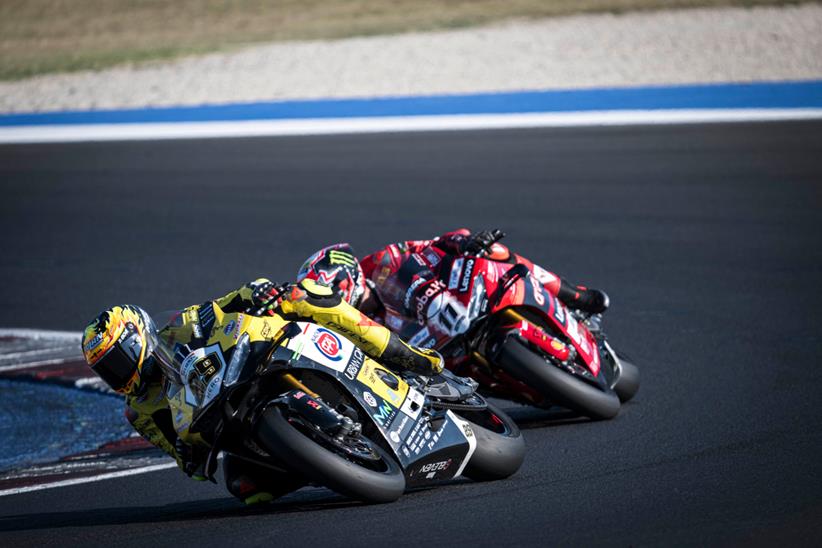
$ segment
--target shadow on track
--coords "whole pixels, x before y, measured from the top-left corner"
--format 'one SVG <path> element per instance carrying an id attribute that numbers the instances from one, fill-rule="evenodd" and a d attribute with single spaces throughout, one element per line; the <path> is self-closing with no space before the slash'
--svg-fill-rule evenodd
<path id="1" fill-rule="evenodd" d="M 589 418 L 581 415 L 574 411 L 567 409 L 555 406 L 546 409 L 528 406 L 518 406 L 516 407 L 503 407 L 503 410 L 511 417 L 521 430 L 559 426 L 582 423 L 593 422 Z"/>
<path id="2" fill-rule="evenodd" d="M 46 530 L 65 527 L 90 527 L 144 523 L 175 522 L 187 522 L 259 515 L 284 514 L 330 510 L 362 506 L 366 504 L 344 498 L 326 489 L 311 489 L 290 494 L 270 504 L 246 506 L 233 497 L 223 497 L 200 501 L 169 504 L 161 506 L 137 506 L 100 509 L 90 513 L 86 510 L 45 513 L 24 514 L 0 517 L 0 532 L 35 530 Z"/>

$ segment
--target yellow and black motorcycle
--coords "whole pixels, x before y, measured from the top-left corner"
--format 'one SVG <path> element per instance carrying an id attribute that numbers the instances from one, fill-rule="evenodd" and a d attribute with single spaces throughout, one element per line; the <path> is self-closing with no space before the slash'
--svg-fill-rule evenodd
<path id="1" fill-rule="evenodd" d="M 189 353 L 177 352 L 167 367 L 169 401 L 174 425 L 180 436 L 207 449 L 206 472 L 212 482 L 220 451 L 270 469 L 273 474 L 299 476 L 307 483 L 322 485 L 348 497 L 367 502 L 390 502 L 400 497 L 406 488 L 432 484 L 462 475 L 477 480 L 501 479 L 516 472 L 524 459 L 524 441 L 514 421 L 475 392 L 476 382 L 447 374 L 429 379 L 408 373 L 398 374 L 368 357 L 350 341 L 331 330 L 312 323 L 292 322 L 273 334 L 269 318 L 227 313 L 219 314 L 205 346 Z"/>

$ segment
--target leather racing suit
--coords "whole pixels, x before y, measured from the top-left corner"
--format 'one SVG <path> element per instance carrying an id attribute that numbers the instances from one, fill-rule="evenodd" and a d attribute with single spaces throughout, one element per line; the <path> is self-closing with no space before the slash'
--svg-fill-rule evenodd
<path id="1" fill-rule="evenodd" d="M 288 286 L 269 307 L 271 318 L 281 320 L 283 325 L 292 320 L 310 321 L 327 327 L 351 340 L 367 354 L 387 366 L 430 375 L 442 370 L 441 358 L 436 353 L 411 347 L 386 328 L 372 321 L 340 298 L 336 292 L 311 280 L 304 280 L 298 284 Z M 126 418 L 142 436 L 177 460 L 178 466 L 190 475 L 197 475 L 197 465 L 204 455 L 198 455 L 202 450 L 179 438 L 174 428 L 165 394 L 165 379 L 160 367 L 156 366 L 144 372 L 143 381 L 137 393 L 126 398 Z M 224 312 L 248 312 L 260 308 L 259 288 L 274 286 L 267 279 L 258 279 L 215 300 L 188 307 L 178 314 L 159 333 L 160 344 L 188 353 L 205 345 L 215 321 L 214 307 L 219 307 Z M 275 496 L 289 492 L 300 486 L 299 480 L 292 478 L 273 478 L 270 469 L 263 474 L 248 462 L 240 464 L 231 459 L 225 459 L 223 465 L 227 487 L 234 495 L 249 502 L 261 492 Z"/>
<path id="2" fill-rule="evenodd" d="M 466 229 L 459 229 L 429 240 L 411 240 L 392 244 L 363 258 L 360 263 L 370 287 L 377 292 L 383 308 L 372 314 L 390 328 L 396 329 L 403 323 L 403 318 L 416 319 L 419 324 L 434 328 L 452 337 L 465 331 L 468 327 L 465 308 L 450 292 L 441 275 L 442 269 L 451 268 L 455 257 L 471 253 L 472 233 Z M 603 312 L 608 306 L 607 296 L 602 292 L 575 285 L 510 251 L 507 247 L 499 243 L 494 243 L 486 249 L 485 258 L 514 264 L 523 263 L 530 267 L 536 278 L 551 295 L 555 296 L 569 307 L 596 312 Z"/>

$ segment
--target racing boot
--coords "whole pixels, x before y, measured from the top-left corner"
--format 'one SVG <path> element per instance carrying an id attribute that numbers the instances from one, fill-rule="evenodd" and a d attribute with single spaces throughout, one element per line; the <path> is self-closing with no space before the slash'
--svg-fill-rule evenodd
<path id="1" fill-rule="evenodd" d="M 294 474 L 279 473 L 260 465 L 239 458 L 230 454 L 224 456 L 222 465 L 226 487 L 231 494 L 241 500 L 247 505 L 253 505 L 272 501 L 298 489 L 305 485 L 305 480 Z"/>
<path id="2" fill-rule="evenodd" d="M 577 309 L 592 314 L 600 314 L 606 311 L 609 306 L 609 298 L 607 294 L 601 290 L 589 288 L 582 286 L 573 286 L 562 279 L 561 284 L 557 297 L 565 304 L 571 308 Z"/>
<path id="3" fill-rule="evenodd" d="M 230 493 L 242 501 L 247 505 L 253 505 L 272 501 L 276 497 L 271 493 L 260 489 L 252 479 L 245 475 L 240 475 L 235 477 L 229 482 L 227 482 L 227 487 Z"/>
<path id="4" fill-rule="evenodd" d="M 387 365 L 402 370 L 407 370 L 425 376 L 433 376 L 443 371 L 444 365 L 444 359 L 437 351 L 413 346 L 405 342 L 392 331 L 387 347 L 379 359 Z"/>

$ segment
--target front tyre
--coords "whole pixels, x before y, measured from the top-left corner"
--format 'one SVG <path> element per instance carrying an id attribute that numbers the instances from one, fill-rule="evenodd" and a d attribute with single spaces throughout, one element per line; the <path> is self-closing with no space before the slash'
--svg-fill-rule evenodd
<path id="1" fill-rule="evenodd" d="M 462 475 L 476 481 L 489 481 L 507 478 L 513 474 L 520 468 L 525 456 L 525 445 L 523 437 L 518 427 L 510 417 L 488 401 L 487 408 L 481 411 L 454 411 L 460 418 L 469 422 L 476 439 L 477 445 Z"/>
<path id="2" fill-rule="evenodd" d="M 604 391 L 575 377 L 571 374 L 550 363 L 546 359 L 534 352 L 518 339 L 510 336 L 503 344 L 498 356 L 497 360 L 505 371 L 538 391 L 550 400 L 596 420 L 610 419 L 618 414 L 620 407 L 619 397 L 612 391 Z"/>
<path id="3" fill-rule="evenodd" d="M 621 402 L 626 402 L 633 398 L 639 389 L 640 383 L 640 374 L 637 367 L 622 356 L 618 355 L 619 362 L 617 368 L 617 374 L 616 379 L 612 388 L 618 396 Z"/>
<path id="4" fill-rule="evenodd" d="M 278 406 L 269 406 L 256 424 L 256 438 L 262 447 L 304 476 L 345 496 L 368 503 L 383 503 L 396 501 L 405 491 L 405 478 L 397 462 L 381 447 L 364 436 L 359 437 L 378 458 L 374 461 L 357 462 L 349 456 L 344 457 L 340 451 L 335 451 L 319 443 L 301 431 L 295 423 L 290 422 Z"/>

